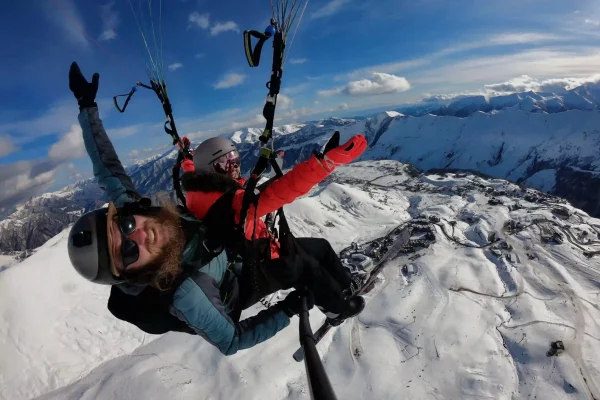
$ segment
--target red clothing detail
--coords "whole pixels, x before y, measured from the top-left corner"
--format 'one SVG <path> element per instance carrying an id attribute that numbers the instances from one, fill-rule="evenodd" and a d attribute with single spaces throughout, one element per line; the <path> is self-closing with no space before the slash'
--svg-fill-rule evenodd
<path id="1" fill-rule="evenodd" d="M 317 158 L 313 156 L 307 161 L 299 164 L 286 174 L 269 185 L 261 194 L 259 198 L 257 212 L 253 205 L 249 207 L 245 232 L 247 239 L 251 239 L 254 229 L 254 217 L 257 216 L 255 238 L 272 238 L 264 222 L 260 218 L 278 209 L 284 205 L 292 202 L 297 198 L 309 192 L 311 188 L 323 180 L 328 174 Z M 200 219 L 204 218 L 209 209 L 221 196 L 223 192 L 212 192 L 208 193 L 197 191 L 189 191 L 186 197 L 186 203 L 189 210 Z M 239 223 L 244 192 L 241 188 L 234 195 L 232 206 L 235 211 L 235 223 Z M 271 243 L 272 258 L 279 258 L 279 244 L 273 239 Z M 183 164 L 185 172 L 190 167 L 187 159 Z M 193 161 L 191 167 L 193 171 Z"/>
<path id="2" fill-rule="evenodd" d="M 182 165 L 184 172 L 193 172 L 195 171 L 195 167 L 193 161 L 194 160 L 186 159 L 185 159 L 182 164 Z"/>

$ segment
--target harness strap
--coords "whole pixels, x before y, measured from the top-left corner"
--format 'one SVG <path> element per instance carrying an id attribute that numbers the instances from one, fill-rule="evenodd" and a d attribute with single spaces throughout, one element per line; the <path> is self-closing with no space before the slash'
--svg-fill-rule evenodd
<path id="1" fill-rule="evenodd" d="M 262 49 L 264 44 L 271 36 L 268 32 L 264 34 L 255 30 L 245 30 L 244 33 L 244 42 L 245 52 L 248 63 L 250 67 L 255 67 L 259 66 Z M 257 38 L 258 41 L 254 48 L 252 48 L 251 37 Z"/>
<path id="2" fill-rule="evenodd" d="M 185 211 L 187 211 L 185 197 L 182 191 L 181 186 L 180 174 L 181 168 L 181 163 L 183 162 L 184 156 L 182 152 L 179 152 L 177 160 L 172 169 L 172 173 L 173 185 L 177 197 L 183 206 Z"/>
<path id="3" fill-rule="evenodd" d="M 283 72 L 282 68 L 284 55 L 285 43 L 282 32 L 279 31 L 274 34 L 273 49 L 273 58 L 271 72 L 271 79 L 266 85 L 269 91 L 263 110 L 263 116 L 266 120 L 266 124 L 263 133 L 259 138 L 262 143 L 266 143 L 271 139 L 274 122 L 275 112 L 277 100 L 277 95 L 279 94 L 281 85 L 281 80 Z"/>
<path id="4" fill-rule="evenodd" d="M 177 161 L 172 170 L 173 185 L 177 198 L 181 203 L 185 211 L 187 211 L 185 197 L 181 189 L 180 178 L 181 163 L 184 157 L 191 157 L 189 149 L 185 148 L 178 134 L 174 118 L 172 112 L 172 107 L 166 92 L 166 86 L 164 81 L 160 82 L 151 78 L 149 86 L 140 82 L 136 82 L 136 86 L 132 87 L 131 91 L 127 94 L 118 95 L 113 97 L 113 101 L 115 106 L 121 114 L 125 111 L 133 95 L 137 90 L 137 86 L 142 87 L 153 91 L 161 102 L 166 119 L 163 126 L 164 130 L 172 139 L 172 145 L 178 145 L 179 153 Z M 122 108 L 119 104 L 117 98 L 127 96 Z"/>

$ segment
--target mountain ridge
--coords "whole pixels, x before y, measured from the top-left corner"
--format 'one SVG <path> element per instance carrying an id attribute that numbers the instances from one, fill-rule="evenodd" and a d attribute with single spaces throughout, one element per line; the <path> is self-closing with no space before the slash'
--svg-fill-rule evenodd
<path id="1" fill-rule="evenodd" d="M 424 171 L 432 169 L 472 170 L 496 178 L 501 178 L 559 195 L 593 215 L 600 215 L 600 110 L 600 90 L 594 85 L 585 85 L 565 92 L 561 95 L 527 92 L 495 97 L 487 98 L 468 96 L 445 105 L 444 112 L 454 109 L 455 115 L 436 115 L 431 112 L 421 115 L 415 112 L 385 111 L 364 119 L 331 118 L 311 122 L 285 125 L 274 130 L 275 147 L 284 151 L 284 170 L 306 160 L 315 150 L 319 150 L 336 130 L 340 130 L 342 143 L 356 133 L 364 133 L 370 145 L 360 160 L 390 159 L 409 163 Z M 20 251 L 37 247 L 72 223 L 81 213 L 95 208 L 106 202 L 95 181 L 91 179 L 76 183 L 56 192 L 32 198 L 0 223 L 0 252 Z M 152 196 L 159 192 L 168 192 L 172 199 L 171 169 L 177 155 L 173 149 L 137 162 L 126 168 L 138 190 L 145 195 Z M 257 128 L 245 128 L 223 135 L 237 142 L 241 157 L 243 173 L 248 173 L 256 161 L 259 149 L 257 143 L 262 130 Z M 492 104 L 502 108 L 486 112 L 479 108 Z M 564 109 L 564 105 L 583 107 L 590 102 L 594 107 Z M 586 98 L 587 103 L 567 99 L 572 98 Z M 554 104 L 563 104 L 558 109 Z"/>

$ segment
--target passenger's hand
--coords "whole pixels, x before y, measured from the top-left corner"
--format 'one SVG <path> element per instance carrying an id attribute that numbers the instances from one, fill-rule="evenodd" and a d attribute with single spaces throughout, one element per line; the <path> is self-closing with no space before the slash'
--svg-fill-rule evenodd
<path id="1" fill-rule="evenodd" d="M 69 88 L 73 93 L 78 102 L 81 111 L 82 109 L 93 107 L 97 107 L 95 100 L 98 88 L 99 80 L 99 73 L 94 73 L 92 77 L 92 81 L 88 82 L 81 72 L 79 67 L 75 61 L 71 65 L 69 73 Z"/>

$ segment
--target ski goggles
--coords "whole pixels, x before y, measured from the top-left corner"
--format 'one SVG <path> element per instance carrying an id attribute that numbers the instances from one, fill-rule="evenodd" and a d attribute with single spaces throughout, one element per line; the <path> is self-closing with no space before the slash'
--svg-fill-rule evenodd
<path id="1" fill-rule="evenodd" d="M 218 173 L 230 175 L 236 168 L 239 169 L 241 164 L 240 156 L 238 152 L 234 150 L 219 157 L 212 162 L 213 169 Z"/>

